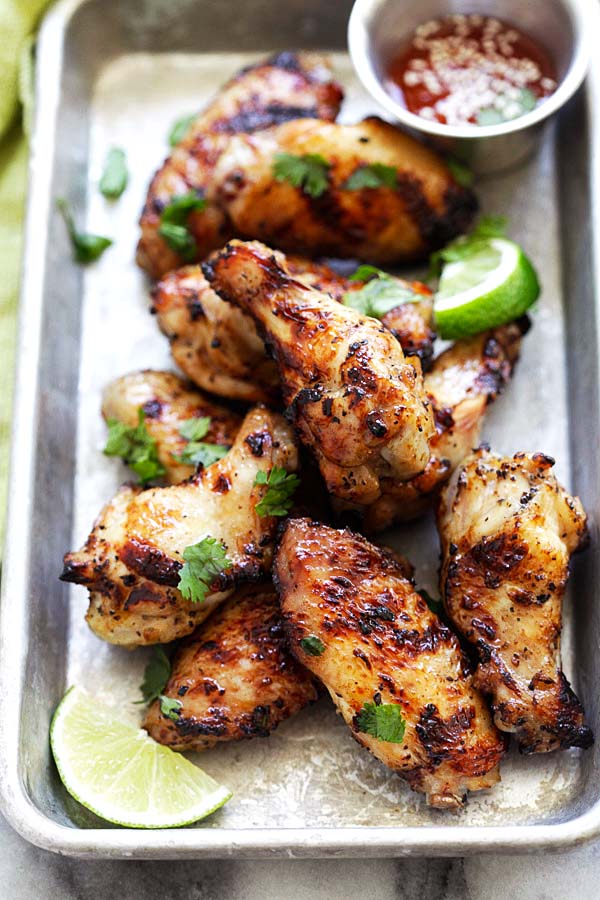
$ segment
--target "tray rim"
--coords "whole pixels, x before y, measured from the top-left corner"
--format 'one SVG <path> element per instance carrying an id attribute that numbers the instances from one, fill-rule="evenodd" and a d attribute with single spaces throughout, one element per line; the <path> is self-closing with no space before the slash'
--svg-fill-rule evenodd
<path id="1" fill-rule="evenodd" d="M 204 858 L 234 857 L 261 858 L 371 857 L 419 855 L 454 856 L 483 852 L 532 852 L 578 846 L 600 835 L 600 799 L 582 814 L 562 823 L 534 825 L 471 826 L 464 825 L 264 829 L 198 828 L 141 831 L 115 828 L 85 829 L 58 824 L 34 805 L 22 781 L 19 765 L 20 720 L 22 695 L 20 686 L 18 702 L 6 692 L 0 692 L 0 807 L 10 825 L 27 841 L 46 850 L 83 858 Z M 38 386 L 37 370 L 30 361 L 37 360 L 41 344 L 41 319 L 45 270 L 39 265 L 23 267 L 21 280 L 16 383 L 12 431 L 8 510 L 0 612 L 0 683 L 23 683 L 27 650 L 28 609 L 25 603 L 16 609 L 9 607 L 9 596 L 19 596 L 18 586 L 27 582 L 29 537 L 31 530 L 30 510 L 35 469 L 34 416 Z M 28 248 L 36 246 L 36 260 L 45 259 L 45 253 L 40 253 L 39 222 L 49 220 L 51 167 L 55 138 L 54 122 L 58 107 L 65 34 L 73 15 L 91 0 L 59 0 L 44 20 L 39 39 L 36 78 L 36 105 L 29 166 L 29 182 L 23 258 L 28 259 Z M 600 61 L 593 63 L 583 88 L 591 121 L 600 105 Z M 591 134 L 590 174 L 594 198 L 600 195 L 600 141 L 596 127 Z M 600 217 L 593 211 L 594 231 L 592 237 L 593 271 L 600 271 Z M 595 303 L 596 323 L 600 326 L 600 304 Z"/>

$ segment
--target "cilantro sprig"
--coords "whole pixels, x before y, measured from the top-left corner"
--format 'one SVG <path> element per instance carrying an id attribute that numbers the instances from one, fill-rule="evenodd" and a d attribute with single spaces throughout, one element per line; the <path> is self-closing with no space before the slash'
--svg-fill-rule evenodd
<path id="1" fill-rule="evenodd" d="M 393 189 L 397 187 L 398 183 L 397 172 L 396 168 L 380 163 L 372 163 L 359 166 L 349 177 L 342 186 L 343 190 L 353 191 L 365 188 L 372 188 L 387 187 Z"/>
<path id="2" fill-rule="evenodd" d="M 197 253 L 197 243 L 188 228 L 188 217 L 194 212 L 202 211 L 206 206 L 207 200 L 192 190 L 186 194 L 175 197 L 170 202 L 162 211 L 160 218 L 159 232 L 170 248 L 177 252 L 186 261 L 192 261 Z"/>
<path id="3" fill-rule="evenodd" d="M 176 461 L 190 465 L 201 465 L 206 468 L 222 458 L 228 453 L 229 448 L 223 445 L 212 444 L 201 440 L 209 432 L 211 419 L 205 416 L 190 419 L 183 422 L 179 430 L 180 435 L 187 439 L 188 443 L 179 456 L 175 457 Z"/>
<path id="4" fill-rule="evenodd" d="M 319 656 L 323 654 L 325 650 L 325 646 L 318 636 L 310 634 L 299 640 L 300 646 L 304 652 L 311 656 Z"/>
<path id="5" fill-rule="evenodd" d="M 381 741 L 393 743 L 401 743 L 404 738 L 406 722 L 402 715 L 401 708 L 398 704 L 382 704 L 378 705 L 372 702 L 366 702 L 356 717 L 356 724 L 359 732 L 368 734 Z"/>
<path id="6" fill-rule="evenodd" d="M 344 305 L 351 307 L 368 316 L 380 319 L 390 310 L 407 302 L 418 302 L 422 297 L 407 286 L 402 284 L 382 270 L 370 265 L 361 265 L 349 279 L 366 282 L 362 289 L 355 291 L 349 291 L 344 294 L 343 301 Z"/>
<path id="7" fill-rule="evenodd" d="M 145 484 L 166 474 L 166 470 L 159 458 L 157 444 L 148 432 L 145 423 L 145 414 L 142 408 L 138 409 L 138 425 L 134 427 L 128 426 L 116 419 L 111 418 L 107 420 L 109 431 L 106 445 L 103 451 L 106 456 L 119 456 L 138 475 L 142 483 Z"/>
<path id="8" fill-rule="evenodd" d="M 186 135 L 190 128 L 196 117 L 194 114 L 181 117 L 174 122 L 169 133 L 168 138 L 169 145 L 172 147 L 176 146 Z"/>
<path id="9" fill-rule="evenodd" d="M 452 156 L 446 157 L 446 164 L 454 179 L 460 186 L 469 187 L 473 184 L 474 179 L 474 175 L 470 168 L 463 162 L 457 158 Z"/>
<path id="10" fill-rule="evenodd" d="M 114 147 L 109 150 L 107 155 L 102 176 L 99 185 L 100 192 L 108 199 L 117 199 L 123 194 L 128 182 L 128 172 L 125 152 L 120 148 Z"/>
<path id="11" fill-rule="evenodd" d="M 284 468 L 274 466 L 269 473 L 261 470 L 256 475 L 254 485 L 266 485 L 266 490 L 262 498 L 255 506 L 256 511 L 260 517 L 271 516 L 284 516 L 288 514 L 293 503 L 293 495 L 301 480 L 294 474 L 288 474 Z"/>
<path id="12" fill-rule="evenodd" d="M 64 198 L 56 198 L 56 205 L 65 223 L 72 246 L 75 261 L 82 264 L 87 264 L 98 259 L 107 248 L 112 245 L 113 239 L 78 230 L 74 218 L 67 202 Z"/>
<path id="13" fill-rule="evenodd" d="M 158 698 L 160 702 L 160 710 L 163 715 L 173 721 L 177 721 L 179 717 L 180 711 L 183 705 L 181 701 L 175 698 L 170 698 L 161 694 Z"/>
<path id="14" fill-rule="evenodd" d="M 505 236 L 507 221 L 505 217 L 497 216 L 486 216 L 481 219 L 469 234 L 458 237 L 441 249 L 436 251 L 430 255 L 428 276 L 430 279 L 439 277 L 444 263 L 462 260 L 478 252 L 485 247 L 492 238 Z"/>
<path id="15" fill-rule="evenodd" d="M 183 704 L 178 699 L 165 696 L 163 692 L 170 677 L 171 671 L 171 665 L 170 658 L 162 645 L 155 645 L 150 659 L 145 668 L 143 679 L 140 689 L 143 699 L 135 703 L 149 705 L 158 699 L 161 713 L 176 722 Z"/>
<path id="16" fill-rule="evenodd" d="M 331 165 L 321 154 L 309 154 L 297 155 L 281 152 L 275 154 L 273 166 L 274 179 L 280 182 L 286 181 L 296 187 L 301 188 L 304 193 L 313 198 L 318 198 L 328 189 L 329 183 L 328 176 Z"/>
<path id="17" fill-rule="evenodd" d="M 225 546 L 217 539 L 207 536 L 196 544 L 186 547 L 183 553 L 184 564 L 180 570 L 178 587 L 183 597 L 193 603 L 202 603 L 210 592 L 216 577 L 231 568 L 233 564 L 226 554 Z"/>

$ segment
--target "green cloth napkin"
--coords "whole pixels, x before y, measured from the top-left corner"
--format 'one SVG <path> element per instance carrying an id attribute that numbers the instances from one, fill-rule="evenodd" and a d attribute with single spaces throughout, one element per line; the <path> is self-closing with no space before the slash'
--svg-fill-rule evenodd
<path id="1" fill-rule="evenodd" d="M 20 75 L 23 58 L 30 55 L 31 37 L 48 0 L 0 0 L 0 274 L 0 533 L 0 543 L 4 533 L 10 428 L 14 374 L 17 304 L 27 166 L 27 145 L 22 126 L 22 107 L 20 103 Z"/>

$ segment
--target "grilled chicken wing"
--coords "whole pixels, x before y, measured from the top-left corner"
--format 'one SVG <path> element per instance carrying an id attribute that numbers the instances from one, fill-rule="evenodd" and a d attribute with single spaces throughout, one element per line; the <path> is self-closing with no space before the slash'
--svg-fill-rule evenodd
<path id="1" fill-rule="evenodd" d="M 110 383 L 104 390 L 102 412 L 106 420 L 115 419 L 130 427 L 136 427 L 140 408 L 144 413 L 146 430 L 156 442 L 159 460 L 166 470 L 166 480 L 173 485 L 192 476 L 196 467 L 177 462 L 188 442 L 180 433 L 183 423 L 192 418 L 210 417 L 209 429 L 203 440 L 208 443 L 230 447 L 240 427 L 241 417 L 217 404 L 176 374 L 164 371 L 145 370 L 124 375 Z"/>
<path id="2" fill-rule="evenodd" d="M 172 662 L 171 675 L 163 694 L 182 703 L 177 720 L 163 716 L 158 700 L 149 709 L 144 726 L 154 739 L 177 750 L 204 750 L 222 742 L 267 736 L 283 721 L 317 699 L 315 683 L 307 671 L 296 663 L 287 648 L 277 595 L 270 585 L 243 587 L 178 647 Z"/>
<path id="3" fill-rule="evenodd" d="M 453 633 L 433 614 L 391 555 L 367 542 L 364 538 L 347 530 L 340 531 L 303 519 L 288 520 L 273 567 L 291 647 L 298 660 L 324 683 L 356 740 L 408 781 L 412 789 L 426 794 L 429 804 L 442 808 L 461 806 L 466 791 L 488 788 L 499 780 L 498 765 L 505 743 L 494 727 L 487 706 L 473 685 L 467 662 Z M 367 703 L 380 708 L 387 704 L 399 707 L 406 724 L 403 738 L 394 741 L 380 738 L 364 725 L 363 718 Z"/>
<path id="4" fill-rule="evenodd" d="M 129 646 L 168 642 L 190 633 L 237 584 L 259 579 L 268 572 L 271 563 L 277 518 L 259 516 L 254 507 L 264 494 L 264 487 L 255 484 L 257 472 L 269 472 L 275 465 L 293 472 L 297 465 L 297 451 L 289 428 L 282 418 L 262 408 L 256 408 L 246 415 L 229 455 L 180 485 L 146 490 L 124 486 L 101 512 L 83 549 L 66 554 L 62 580 L 85 585 L 91 591 L 87 622 L 96 634 L 109 642 Z M 216 576 L 203 603 L 195 604 L 183 598 L 177 587 L 184 549 L 199 542 L 207 535 L 223 543 L 231 567 Z"/>
<path id="5" fill-rule="evenodd" d="M 445 163 L 433 152 L 392 125 L 376 118 L 369 118 L 356 125 L 343 125 L 301 118 L 251 135 L 235 135 L 221 155 L 213 173 L 214 204 L 227 213 L 236 235 L 259 240 L 284 250 L 308 254 L 358 258 L 377 263 L 394 263 L 422 256 L 466 230 L 471 222 L 477 206 L 473 193 L 456 183 Z M 318 155 L 329 163 L 326 190 L 315 198 L 287 181 L 276 180 L 273 169 L 278 153 L 295 156 Z M 352 175 L 373 164 L 390 167 L 397 172 L 397 185 L 348 189 L 345 184 Z"/>
<path id="6" fill-rule="evenodd" d="M 441 584 L 446 609 L 456 627 L 477 647 L 480 663 L 475 679 L 479 688 L 491 695 L 496 726 L 517 736 L 522 752 L 542 752 L 574 746 L 587 747 L 592 741 L 591 731 L 585 724 L 583 710 L 562 671 L 560 661 L 561 604 L 567 580 L 570 555 L 580 546 L 586 535 L 586 516 L 579 500 L 568 495 L 551 472 L 553 460 L 541 453 L 519 453 L 508 459 L 481 447 L 458 468 L 441 496 L 438 519 L 442 546 Z"/>
<path id="7" fill-rule="evenodd" d="M 370 503 L 380 495 L 380 479 L 387 476 L 405 480 L 424 470 L 429 458 L 429 442 L 434 433 L 433 419 L 424 394 L 420 366 L 407 362 L 397 341 L 380 323 L 311 289 L 289 275 L 269 249 L 260 244 L 234 241 L 202 267 L 206 277 L 219 295 L 252 315 L 278 364 L 284 402 L 289 406 L 286 415 L 294 421 L 301 438 L 314 452 L 331 494 L 355 502 Z"/>
<path id="8" fill-rule="evenodd" d="M 424 388 L 432 404 L 437 432 L 430 443 L 431 457 L 424 471 L 408 481 L 397 481 L 387 478 L 382 480 L 382 495 L 366 509 L 354 508 L 362 514 L 361 526 L 368 534 L 381 531 L 397 522 L 411 520 L 423 514 L 431 505 L 457 465 L 477 444 L 487 408 L 495 399 L 509 381 L 519 353 L 521 338 L 527 327 L 525 321 L 506 325 L 469 339 L 458 341 L 435 360 L 432 369 L 424 377 Z M 337 504 L 337 512 L 353 509 L 351 505 Z"/>
<path id="9" fill-rule="evenodd" d="M 244 69 L 232 78 L 206 110 L 200 114 L 185 136 L 155 175 L 150 185 L 140 222 L 142 234 L 138 247 L 137 262 L 155 279 L 183 264 L 181 257 L 167 245 L 158 232 L 161 211 L 174 197 L 194 191 L 211 196 L 211 180 L 214 167 L 233 134 L 240 132 L 252 132 L 298 117 L 331 120 L 336 118 L 343 96 L 341 88 L 333 79 L 324 59 L 314 54 L 284 52 Z M 191 214 L 187 223 L 198 244 L 200 259 L 210 250 L 219 246 L 232 234 L 227 214 L 211 202 L 204 212 Z"/>
<path id="10" fill-rule="evenodd" d="M 222 396 L 252 402 L 276 402 L 279 397 L 279 379 L 275 362 L 267 356 L 263 341 L 258 337 L 253 319 L 239 308 L 222 300 L 210 287 L 199 266 L 188 266 L 168 274 L 153 288 L 153 311 L 157 316 L 160 328 L 169 340 L 174 360 L 187 376 L 202 388 Z M 407 355 L 418 355 L 424 363 L 431 359 L 434 335 L 431 328 L 432 310 L 431 292 L 421 283 L 411 282 L 410 286 L 424 297 L 419 303 L 405 303 L 390 311 L 383 319 L 384 323 L 396 336 Z M 276 254 L 283 267 L 304 283 L 342 302 L 345 292 L 360 290 L 364 284 L 340 276 L 327 266 L 296 257 Z"/>

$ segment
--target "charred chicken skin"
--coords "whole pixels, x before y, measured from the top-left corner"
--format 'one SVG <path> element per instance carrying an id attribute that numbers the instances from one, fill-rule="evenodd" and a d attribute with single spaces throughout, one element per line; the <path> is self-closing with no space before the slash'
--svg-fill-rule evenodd
<path id="1" fill-rule="evenodd" d="M 308 119 L 298 119 L 252 134 L 234 135 L 221 155 L 213 171 L 213 189 L 216 206 L 225 211 L 236 235 L 259 240 L 283 250 L 310 255 L 358 258 L 379 264 L 391 264 L 423 256 L 468 229 L 477 207 L 473 193 L 456 183 L 444 161 L 433 152 L 389 123 L 373 117 L 354 125 L 345 125 Z M 296 157 L 316 156 L 326 161 L 326 187 L 319 195 L 313 196 L 288 181 L 276 179 L 274 167 L 281 154 Z M 349 180 L 372 165 L 386 167 L 395 172 L 395 186 L 386 185 L 348 188 Z"/>
<path id="2" fill-rule="evenodd" d="M 284 52 L 242 70 L 229 81 L 209 106 L 198 117 L 185 136 L 155 175 L 150 186 L 140 221 L 141 233 L 137 256 L 138 264 L 155 279 L 185 262 L 163 239 L 158 232 L 161 212 L 174 198 L 194 191 L 210 200 L 214 167 L 233 134 L 240 132 L 248 133 L 299 117 L 312 117 L 328 121 L 336 118 L 343 96 L 342 89 L 333 79 L 324 59 L 314 54 Z M 232 233 L 227 213 L 210 201 L 207 208 L 190 216 L 187 225 L 196 240 L 199 260 L 212 249 L 222 245 Z"/>
<path id="3" fill-rule="evenodd" d="M 481 448 L 463 462 L 441 494 L 438 517 L 442 549 L 441 585 L 446 610 L 457 629 L 476 646 L 480 661 L 475 678 L 477 686 L 491 697 L 496 725 L 504 731 L 516 734 L 522 753 L 544 752 L 571 747 L 589 747 L 593 734 L 585 724 L 583 709 L 562 671 L 560 657 L 561 610 L 571 556 L 586 538 L 586 516 L 578 498 L 570 496 L 559 484 L 552 472 L 553 460 L 540 453 L 518 453 L 510 459 Z"/>
<path id="4" fill-rule="evenodd" d="M 293 421 L 303 442 L 314 452 L 331 495 L 361 503 L 373 502 L 381 493 L 380 480 L 387 476 L 407 480 L 425 469 L 430 456 L 429 443 L 434 433 L 433 419 L 424 392 L 419 363 L 405 360 L 401 347 L 389 330 L 373 320 L 292 278 L 269 249 L 260 244 L 234 241 L 202 267 L 216 293 L 253 317 L 268 349 L 273 353 L 278 366 L 287 418 Z"/>
<path id="5" fill-rule="evenodd" d="M 239 584 L 263 578 L 270 569 L 278 520 L 271 516 L 261 517 L 255 508 L 265 492 L 263 486 L 254 484 L 257 474 L 278 467 L 294 472 L 297 466 L 297 452 L 291 431 L 282 418 L 262 408 L 249 411 L 227 456 L 180 485 L 145 490 L 125 485 L 103 509 L 82 549 L 65 555 L 62 579 L 86 586 L 91 591 L 87 622 L 98 636 L 112 643 L 128 646 L 168 642 L 188 634 Z M 208 536 L 220 542 L 231 565 L 215 577 L 203 602 L 197 604 L 184 598 L 178 589 L 184 550 Z"/>
<path id="6" fill-rule="evenodd" d="M 250 402 L 276 403 L 280 396 L 279 379 L 275 362 L 267 356 L 263 342 L 259 337 L 252 317 L 237 307 L 221 299 L 209 285 L 199 266 L 188 266 L 168 274 L 154 287 L 152 311 L 157 315 L 159 326 L 168 339 L 174 360 L 190 379 L 202 388 L 218 395 Z M 422 301 L 402 304 L 385 315 L 383 322 L 398 339 L 406 355 L 417 355 L 425 364 L 431 359 L 434 335 L 431 327 L 432 311 L 431 291 L 420 283 L 412 282 L 408 285 L 422 297 Z M 345 293 L 360 290 L 364 284 L 340 276 L 327 266 L 297 257 L 275 254 L 287 271 L 305 284 L 327 294 L 341 302 Z"/>
<path id="7" fill-rule="evenodd" d="M 203 441 L 227 447 L 232 445 L 241 423 L 239 416 L 216 403 L 180 377 L 168 371 L 145 370 L 124 375 L 110 383 L 104 390 L 102 412 L 106 420 L 116 420 L 130 427 L 138 425 L 139 409 L 143 411 L 146 430 L 156 443 L 159 459 L 166 471 L 165 479 L 171 484 L 176 484 L 192 476 L 196 467 L 178 461 L 187 446 L 187 441 L 182 435 L 180 430 L 184 423 L 191 419 L 208 417 L 211 423 Z"/>
<path id="8" fill-rule="evenodd" d="M 277 595 L 270 584 L 243 587 L 179 646 L 172 660 L 171 676 L 162 694 L 181 703 L 176 721 L 163 715 L 158 700 L 149 709 L 144 726 L 154 739 L 179 751 L 208 749 L 222 742 L 267 736 L 283 721 L 317 699 L 315 683 L 309 673 L 298 664 L 288 651 Z"/>
<path id="9" fill-rule="evenodd" d="M 412 789 L 425 794 L 430 805 L 441 808 L 459 807 L 467 792 L 487 788 L 499 781 L 498 765 L 504 751 L 504 740 L 493 725 L 487 705 L 474 686 L 467 661 L 454 634 L 430 610 L 393 556 L 348 530 L 337 530 L 303 519 L 288 520 L 275 558 L 274 573 L 292 651 L 299 661 L 323 682 L 356 740 L 408 781 Z M 399 712 L 405 724 L 403 734 L 381 736 L 377 730 L 364 723 L 369 706 L 371 715 L 379 708 L 382 714 Z"/>
<path id="10" fill-rule="evenodd" d="M 437 431 L 430 444 L 431 457 L 424 471 L 408 481 L 382 480 L 382 494 L 373 504 L 364 509 L 354 507 L 361 515 L 361 527 L 368 533 L 375 533 L 391 526 L 395 523 L 414 519 L 430 508 L 457 465 L 477 445 L 487 409 L 510 380 L 520 349 L 521 338 L 528 326 L 525 322 L 509 324 L 456 343 L 437 357 L 431 369 L 424 377 L 425 391 L 431 401 Z M 341 512 L 352 509 L 352 505 L 337 503 L 337 511 Z"/>

